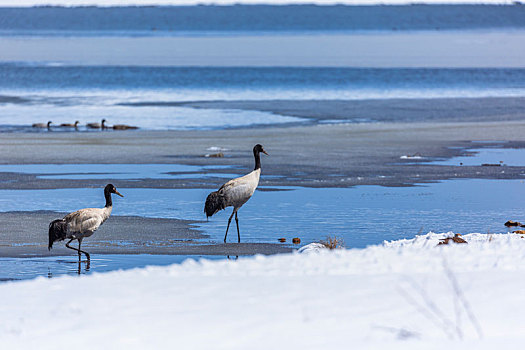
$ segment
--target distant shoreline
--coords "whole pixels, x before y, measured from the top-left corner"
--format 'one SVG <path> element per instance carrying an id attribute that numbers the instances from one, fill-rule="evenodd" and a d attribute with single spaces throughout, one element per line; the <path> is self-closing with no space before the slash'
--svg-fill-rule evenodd
<path id="1" fill-rule="evenodd" d="M 406 1 L 391 0 L 390 3 L 362 4 L 364 0 L 350 1 L 349 5 L 339 4 L 340 1 L 318 1 L 323 4 L 276 4 L 260 4 L 258 0 L 251 0 L 254 4 L 240 4 L 235 0 L 215 1 L 223 4 L 192 5 L 198 1 L 186 1 L 186 5 L 180 6 L 179 0 L 175 6 L 169 1 L 138 0 L 134 6 L 123 0 L 104 1 L 95 6 L 96 2 L 90 0 L 56 1 L 51 0 L 51 4 L 66 6 L 50 6 L 49 1 L 20 0 L 12 3 L 8 0 L 0 3 L 5 6 L 10 4 L 14 7 L 0 7 L 0 30 L 76 30 L 87 31 L 91 30 L 128 31 L 211 31 L 247 31 L 274 32 L 285 31 L 391 30 L 395 31 L 418 30 L 452 30 L 502 28 L 525 28 L 525 8 L 513 1 L 505 1 L 481 4 L 473 0 L 451 1 L 447 3 L 420 2 L 413 4 Z M 39 3 L 45 6 L 30 6 Z"/>

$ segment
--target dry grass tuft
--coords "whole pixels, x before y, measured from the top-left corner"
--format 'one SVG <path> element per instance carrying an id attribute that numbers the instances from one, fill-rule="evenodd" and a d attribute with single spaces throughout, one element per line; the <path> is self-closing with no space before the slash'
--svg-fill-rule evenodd
<path id="1" fill-rule="evenodd" d="M 334 236 L 327 236 L 327 238 L 325 240 L 321 240 L 319 243 L 323 244 L 326 248 L 331 249 L 337 249 L 344 248 L 344 241 L 342 238 Z"/>

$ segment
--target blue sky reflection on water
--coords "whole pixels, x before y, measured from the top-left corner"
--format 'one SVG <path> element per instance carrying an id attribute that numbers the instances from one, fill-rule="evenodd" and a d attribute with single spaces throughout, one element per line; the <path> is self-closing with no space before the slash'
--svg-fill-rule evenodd
<path id="1" fill-rule="evenodd" d="M 451 165 L 478 166 L 484 164 L 501 164 L 501 166 L 525 166 L 525 149 L 512 149 L 490 148 L 485 148 L 481 149 L 469 149 L 469 152 L 474 152 L 476 153 L 469 156 L 453 157 L 454 158 L 433 162 L 431 163 L 435 165 Z"/>
<path id="2" fill-rule="evenodd" d="M 239 212 L 241 238 L 246 242 L 276 242 L 278 237 L 300 237 L 304 244 L 324 238 L 328 235 L 336 235 L 344 238 L 347 247 L 362 247 L 388 240 L 412 237 L 419 232 L 443 232 L 452 231 L 461 233 L 480 232 L 507 232 L 502 223 L 510 219 L 524 221 L 525 213 L 521 205 L 525 189 L 525 182 L 521 180 L 456 180 L 414 187 L 394 188 L 367 186 L 352 188 L 279 188 L 285 191 L 257 191 L 252 198 Z M 119 188 L 126 198 L 115 198 L 113 215 L 130 215 L 197 220 L 204 221 L 196 226 L 211 236 L 211 240 L 221 242 L 231 208 L 217 214 L 206 223 L 202 205 L 210 189 L 143 189 Z M 53 210 L 67 212 L 86 207 L 103 206 L 103 198 L 101 189 L 83 189 L 29 190 L 0 190 L 0 211 Z"/>
<path id="3" fill-rule="evenodd" d="M 227 257 L 219 256 L 208 256 L 204 257 L 200 256 L 176 255 L 157 255 L 141 254 L 137 255 L 115 254 L 101 255 L 97 254 L 92 256 L 89 268 L 88 269 L 85 259 L 79 264 L 76 256 L 28 258 L 0 258 L 0 265 L 2 268 L 0 272 L 0 282 L 28 279 L 40 276 L 49 278 L 64 275 L 83 275 L 95 272 L 99 273 L 120 270 L 150 266 L 162 266 L 177 263 L 182 263 L 188 259 L 199 260 L 203 258 L 208 260 L 225 259 Z"/>

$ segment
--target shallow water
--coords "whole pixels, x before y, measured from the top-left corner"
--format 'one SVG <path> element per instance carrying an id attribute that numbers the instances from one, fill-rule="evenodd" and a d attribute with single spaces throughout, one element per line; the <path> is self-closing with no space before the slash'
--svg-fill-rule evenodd
<path id="1" fill-rule="evenodd" d="M 466 233 L 475 232 L 488 233 L 508 232 L 503 223 L 510 219 L 525 221 L 522 200 L 525 190 L 525 180 L 455 180 L 415 187 L 393 188 L 374 186 L 364 186 L 353 188 L 296 188 L 292 187 L 270 188 L 279 191 L 264 191 L 270 189 L 262 187 L 239 211 L 241 238 L 243 242 L 264 242 L 277 243 L 278 238 L 286 238 L 288 243 L 295 237 L 300 237 L 301 245 L 324 239 L 328 236 L 336 236 L 344 240 L 346 247 L 362 247 L 388 240 L 411 238 L 416 234 L 430 231 Z M 197 258 L 192 256 L 120 255 L 98 255 L 93 255 L 89 269 L 84 262 L 79 266 L 75 256 L 39 258 L 0 258 L 0 281 L 33 278 L 39 276 L 51 277 L 66 274 L 75 275 L 154 265 L 164 265 L 181 262 L 187 258 Z M 199 220 L 204 220 L 203 203 L 210 190 L 196 189 L 143 189 L 121 188 L 125 198 L 115 198 L 113 215 L 131 215 Z M 101 206 L 104 199 L 99 189 L 58 189 L 54 190 L 0 190 L 0 210 L 5 211 L 47 210 L 72 211 L 82 207 Z M 231 208 L 195 225 L 211 237 L 205 241 L 222 242 Z M 233 224 L 229 237 L 230 242 L 236 242 L 236 232 Z M 104 235 L 103 226 L 96 235 Z M 45 226 L 42 230 L 43 238 L 47 234 Z"/>
<path id="2" fill-rule="evenodd" d="M 421 186 L 397 188 L 374 186 L 365 186 L 353 188 L 304 188 L 280 187 L 281 191 L 257 191 L 238 213 L 242 242 L 276 242 L 279 237 L 288 238 L 298 237 L 305 243 L 317 241 L 331 235 L 343 237 L 348 247 L 362 247 L 388 240 L 411 237 L 420 232 L 436 231 L 441 232 L 453 231 L 461 233 L 474 232 L 506 232 L 503 223 L 510 219 L 518 220 L 523 216 L 522 199 L 525 192 L 525 182 L 520 180 L 455 180 Z M 129 215 L 197 220 L 205 220 L 203 206 L 209 189 L 155 189 L 119 188 L 126 198 L 115 198 L 113 215 Z M 97 189 L 57 189 L 53 190 L 0 190 L 0 207 L 2 211 L 54 210 L 68 212 L 84 207 L 102 206 L 103 202 L 102 191 Z M 218 243 L 222 241 L 231 209 L 228 208 L 196 226 Z M 229 239 L 235 241 L 236 231 L 233 225 Z M 104 234 L 102 229 L 96 234 Z"/>
<path id="3" fill-rule="evenodd" d="M 475 152 L 475 154 L 468 156 L 454 157 L 449 159 L 432 162 L 432 164 L 439 165 L 449 165 L 478 166 L 485 164 L 498 164 L 501 166 L 525 166 L 525 149 L 512 149 L 508 148 L 504 149 L 500 148 L 484 148 L 480 149 L 469 149 L 469 152 Z"/>
<path id="4" fill-rule="evenodd" d="M 166 255 L 154 255 L 142 254 L 140 255 L 97 255 L 92 257 L 89 266 L 84 259 L 80 264 L 75 256 L 31 258 L 0 258 L 0 282 L 4 281 L 19 280 L 34 278 L 38 276 L 49 277 L 49 278 L 61 275 L 84 275 L 96 272 L 106 272 L 116 270 L 123 270 L 143 267 L 151 265 L 167 265 L 176 263 L 180 263 L 188 259 L 200 259 L 205 257 L 200 256 Z M 206 256 L 205 259 L 224 259 L 227 257 L 217 256 Z"/>

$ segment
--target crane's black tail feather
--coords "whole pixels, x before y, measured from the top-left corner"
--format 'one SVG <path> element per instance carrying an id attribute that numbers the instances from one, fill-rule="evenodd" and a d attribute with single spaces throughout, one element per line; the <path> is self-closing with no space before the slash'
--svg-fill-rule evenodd
<path id="1" fill-rule="evenodd" d="M 49 251 L 52 247 L 54 242 L 56 241 L 63 240 L 66 238 L 67 232 L 67 223 L 62 219 L 58 219 L 53 221 L 49 224 L 49 242 L 48 249 Z"/>
<path id="2" fill-rule="evenodd" d="M 207 218 L 210 217 L 219 211 L 225 209 L 226 207 L 226 200 L 224 196 L 220 194 L 219 195 L 219 191 L 215 191 L 215 192 L 210 193 L 207 198 L 205 204 L 204 211 L 206 214 Z"/>

